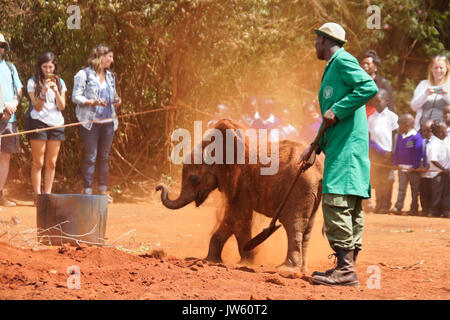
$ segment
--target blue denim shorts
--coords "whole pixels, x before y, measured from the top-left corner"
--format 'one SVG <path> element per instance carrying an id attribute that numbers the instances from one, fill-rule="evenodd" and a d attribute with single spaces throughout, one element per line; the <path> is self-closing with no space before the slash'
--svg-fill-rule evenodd
<path id="1" fill-rule="evenodd" d="M 30 140 L 57 140 L 64 141 L 65 139 L 64 127 L 60 128 L 58 128 L 50 130 L 41 131 L 33 133 L 30 133 L 26 134 L 27 138 Z M 29 130 L 38 129 L 49 128 L 50 126 L 39 120 L 30 118 L 29 121 Z"/>

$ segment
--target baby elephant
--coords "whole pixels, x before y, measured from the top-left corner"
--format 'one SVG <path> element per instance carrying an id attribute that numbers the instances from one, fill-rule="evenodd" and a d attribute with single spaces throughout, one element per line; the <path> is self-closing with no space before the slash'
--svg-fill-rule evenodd
<path id="1" fill-rule="evenodd" d="M 294 179 L 299 167 L 297 160 L 308 145 L 287 140 L 279 141 L 278 163 L 279 167 L 276 174 L 268 175 L 261 174 L 261 168 L 268 167 L 257 160 L 255 165 L 249 161 L 253 148 L 249 148 L 250 142 L 247 135 L 235 134 L 234 138 L 244 146 L 245 164 L 229 164 L 211 163 L 194 164 L 192 153 L 190 164 L 184 163 L 182 173 L 182 184 L 181 191 L 177 199 L 173 200 L 168 198 L 168 188 L 162 184 L 158 185 L 156 191 L 162 190 L 161 199 L 164 206 L 171 209 L 179 209 L 194 201 L 198 207 L 205 201 L 210 193 L 217 188 L 225 196 L 225 210 L 223 219 L 216 231 L 212 234 L 206 259 L 217 262 L 221 261 L 221 253 L 224 245 L 231 235 L 235 235 L 242 260 L 253 261 L 253 251 L 245 251 L 244 247 L 252 237 L 251 230 L 253 210 L 268 217 L 273 217 L 284 196 Z M 306 253 L 315 217 L 321 198 L 323 163 L 321 159 L 317 159 L 314 165 L 300 175 L 280 215 L 279 219 L 287 234 L 288 244 L 287 256 L 282 266 L 292 270 L 306 272 Z M 236 133 L 240 130 L 245 131 L 243 127 L 230 120 L 223 119 L 217 122 L 214 128 L 225 137 L 228 131 Z M 212 143 L 204 139 L 201 147 L 203 151 Z M 236 143 L 233 156 L 240 153 Z M 224 159 L 228 150 L 224 145 L 223 150 Z M 269 145 L 269 151 L 275 147 Z"/>

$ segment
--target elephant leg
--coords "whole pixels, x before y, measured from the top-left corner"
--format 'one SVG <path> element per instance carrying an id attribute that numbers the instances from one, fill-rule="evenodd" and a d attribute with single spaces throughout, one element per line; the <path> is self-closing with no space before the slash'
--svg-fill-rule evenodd
<path id="1" fill-rule="evenodd" d="M 228 239 L 233 233 L 233 224 L 228 217 L 226 212 L 224 218 L 218 228 L 213 234 L 210 239 L 208 254 L 205 259 L 209 261 L 216 262 L 222 262 L 221 255 L 222 251 L 225 244 Z"/>
<path id="2" fill-rule="evenodd" d="M 321 200 L 321 187 L 318 194 L 318 196 L 315 196 L 316 200 L 312 209 L 311 215 L 309 219 L 310 220 L 305 220 L 306 227 L 303 233 L 302 250 L 302 263 L 301 270 L 303 273 L 307 273 L 308 271 L 306 255 L 307 254 L 307 250 L 311 236 L 316 214 Z"/>
<path id="3" fill-rule="evenodd" d="M 307 250 L 311 236 L 311 230 L 307 231 L 306 230 L 303 234 L 302 249 L 302 261 L 301 270 L 303 273 L 307 273 L 308 271 L 306 255 L 307 254 Z"/>
<path id="4" fill-rule="evenodd" d="M 282 269 L 290 269 L 294 270 L 300 268 L 303 262 L 302 259 L 303 254 L 302 253 L 303 248 L 302 244 L 303 240 L 303 233 L 301 232 L 300 223 L 298 222 L 286 221 L 282 221 L 283 226 L 286 231 L 287 238 L 288 242 L 287 256 L 283 263 L 280 267 L 285 267 Z"/>
<path id="5" fill-rule="evenodd" d="M 303 264 L 303 256 L 304 258 L 303 250 L 303 243 L 304 233 L 302 232 L 303 220 L 296 220 L 292 222 L 292 221 L 282 221 L 283 226 L 285 229 L 287 236 L 288 244 L 287 255 L 285 260 L 283 264 L 279 266 L 279 268 L 286 269 L 290 271 L 297 271 L 302 268 Z"/>
<path id="6" fill-rule="evenodd" d="M 252 210 L 240 209 L 243 211 L 239 212 L 240 218 L 235 224 L 234 229 L 234 233 L 237 241 L 238 247 L 239 252 L 241 259 L 240 263 L 249 262 L 253 262 L 254 254 L 253 250 L 249 251 L 243 250 L 244 247 L 251 238 L 251 230 L 252 214 Z"/>

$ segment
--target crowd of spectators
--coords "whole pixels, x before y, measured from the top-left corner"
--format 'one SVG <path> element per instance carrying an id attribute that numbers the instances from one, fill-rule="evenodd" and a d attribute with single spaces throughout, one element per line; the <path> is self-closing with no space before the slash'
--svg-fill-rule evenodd
<path id="1" fill-rule="evenodd" d="M 374 213 L 389 213 L 441 217 L 449 218 L 450 208 L 450 89 L 449 72 L 450 66 L 448 59 L 443 56 L 437 56 L 431 59 L 428 69 L 427 79 L 420 82 L 414 92 L 410 105 L 415 117 L 409 113 L 398 115 L 394 113 L 395 109 L 392 89 L 387 80 L 376 74 L 377 69 L 381 64 L 381 60 L 373 49 L 363 53 L 361 60 L 361 66 L 373 77 L 379 88 L 379 93 L 366 105 L 370 141 L 371 175 L 372 186 L 375 191 L 376 206 L 366 206 Z M 392 188 L 395 172 L 397 172 L 398 184 L 397 200 L 392 199 Z M 408 184 L 411 192 L 411 202 L 408 210 L 403 212 Z M 419 212 L 419 199 L 422 210 Z M 393 201 L 395 206 L 390 208 Z"/>
<path id="2" fill-rule="evenodd" d="M 29 103 L 25 116 L 26 137 L 30 144 L 32 153 L 31 176 L 35 205 L 39 195 L 52 193 L 56 164 L 61 145 L 65 138 L 64 116 L 61 112 L 65 110 L 67 88 L 64 81 L 60 76 L 60 68 L 57 56 L 51 52 L 45 52 L 39 55 L 36 62 L 34 75 L 28 79 L 25 91 L 15 65 L 6 60 L 10 46 L 4 35 L 0 33 L 0 201 L 0 207 L 15 207 L 16 203 L 6 198 L 3 192 L 9 171 L 11 155 L 19 152 L 19 139 L 16 114 L 23 96 L 27 95 Z M 115 75 L 110 69 L 115 57 L 112 48 L 100 44 L 93 49 L 87 63 L 74 77 L 74 85 L 72 93 L 72 102 L 76 104 L 76 117 L 80 123 L 78 127 L 82 144 L 82 166 L 83 193 L 89 195 L 94 194 L 93 183 L 96 171 L 98 178 L 97 194 L 104 195 L 110 204 L 114 200 L 107 191 L 109 174 L 109 154 L 118 124 L 115 108 L 121 106 L 121 100 L 116 91 Z M 43 168 L 45 168 L 44 174 L 42 179 Z M 42 180 L 44 185 L 41 189 Z"/>
<path id="3" fill-rule="evenodd" d="M 369 153 L 371 161 L 371 183 L 374 193 L 373 200 L 365 201 L 365 209 L 371 212 L 385 214 L 389 213 L 440 217 L 449 217 L 450 209 L 450 97 L 449 62 L 445 56 L 437 56 L 431 59 L 428 69 L 427 79 L 420 82 L 415 90 L 410 104 L 412 113 L 397 114 L 393 91 L 389 81 L 378 73 L 382 62 L 375 50 L 368 50 L 360 57 L 360 66 L 373 78 L 380 92 L 366 104 L 369 136 Z M 247 128 L 268 129 L 270 140 L 277 139 L 301 140 L 308 143 L 314 140 L 322 121 L 317 108 L 317 102 L 313 100 L 301 104 L 301 119 L 297 122 L 298 128 L 292 123 L 293 116 L 290 111 L 296 107 L 280 108 L 273 99 L 262 99 L 250 95 L 243 103 L 244 114 L 236 120 Z M 215 119 L 226 118 L 232 116 L 227 106 L 221 104 L 216 107 Z M 397 198 L 393 199 L 393 187 L 396 176 L 398 183 Z M 411 203 L 404 205 L 409 185 L 411 195 Z M 278 129 L 278 136 L 272 135 L 273 129 Z M 216 121 L 211 119 L 209 126 Z"/>

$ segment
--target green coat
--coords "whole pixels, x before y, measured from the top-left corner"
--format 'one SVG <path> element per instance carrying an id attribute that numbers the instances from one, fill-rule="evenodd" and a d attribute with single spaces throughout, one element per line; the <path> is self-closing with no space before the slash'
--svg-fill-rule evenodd
<path id="1" fill-rule="evenodd" d="M 326 129 L 322 138 L 319 143 L 320 148 L 325 154 L 325 164 L 323 180 L 323 194 L 354 195 L 369 199 L 371 194 L 370 183 L 369 138 L 365 103 L 371 99 L 378 91 L 376 84 L 372 79 L 360 66 L 357 60 L 342 48 L 333 54 L 325 68 L 319 92 L 319 100 L 322 116 L 330 107 L 336 115 L 338 120 L 336 124 Z"/>

